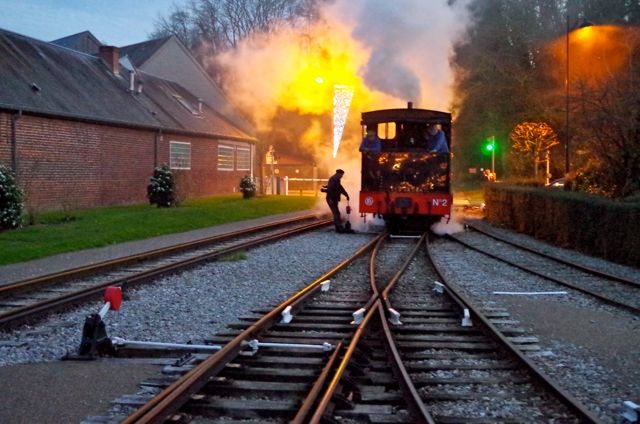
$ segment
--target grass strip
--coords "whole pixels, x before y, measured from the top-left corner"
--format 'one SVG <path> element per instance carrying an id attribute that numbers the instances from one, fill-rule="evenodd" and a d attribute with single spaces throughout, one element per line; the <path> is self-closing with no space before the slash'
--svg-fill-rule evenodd
<path id="1" fill-rule="evenodd" d="M 178 207 L 170 208 L 160 208 L 150 205 L 123 206 L 60 212 L 42 213 L 34 224 L 17 229 L 0 232 L 0 265 L 21 262 L 67 252 L 106 246 L 119 243 L 214 226 L 272 215 L 312 209 L 321 198 L 312 197 L 270 196 L 243 199 L 237 195 L 227 195 L 200 199 L 187 200 Z"/>

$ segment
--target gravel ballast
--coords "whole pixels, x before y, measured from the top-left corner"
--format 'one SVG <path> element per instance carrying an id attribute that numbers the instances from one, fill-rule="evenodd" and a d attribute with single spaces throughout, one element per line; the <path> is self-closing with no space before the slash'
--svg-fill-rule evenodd
<path id="1" fill-rule="evenodd" d="M 545 298 L 494 296 L 490 292 L 511 289 L 549 290 L 549 282 L 536 280 L 510 267 L 497 265 L 481 255 L 466 252 L 443 242 L 438 244 L 435 260 L 448 269 L 447 274 L 474 299 L 486 305 L 505 308 L 540 340 L 541 352 L 534 356 L 546 372 L 558 378 L 561 385 L 573 393 L 607 423 L 626 423 L 620 415 L 623 400 L 640 401 L 640 377 L 638 373 L 640 353 L 640 320 L 623 311 L 600 305 L 576 294 Z M 247 252 L 247 258 L 239 261 L 217 262 L 160 280 L 157 284 L 132 289 L 127 292 L 121 311 L 107 314 L 105 321 L 109 336 L 137 340 L 198 343 L 201 339 L 222 329 L 253 309 L 276 305 L 355 251 L 370 238 L 369 234 L 337 234 L 332 231 L 322 230 Z M 84 317 L 98 311 L 101 305 L 97 303 L 71 312 L 53 316 L 39 324 L 0 334 L 0 387 L 3 394 L 0 422 L 17 423 L 60 423 L 79 422 L 86 417 L 106 413 L 111 400 L 123 394 L 136 392 L 136 383 L 160 371 L 157 365 L 113 364 L 108 360 L 60 366 L 59 358 L 78 349 Z M 599 267 L 603 261 L 571 253 Z M 22 404 L 13 394 L 22 394 Z M 534 243 L 530 238 L 513 234 Z M 639 272 L 632 269 L 624 269 L 630 273 Z"/>
<path id="2" fill-rule="evenodd" d="M 244 260 L 215 262 L 175 275 L 163 278 L 155 284 L 127 290 L 120 312 L 108 312 L 104 319 L 109 337 L 121 337 L 125 339 L 174 343 L 199 342 L 205 337 L 216 333 L 253 309 L 275 306 L 359 249 L 372 236 L 368 234 L 337 234 L 331 230 L 321 230 L 248 251 Z M 79 346 L 85 316 L 98 312 L 103 304 L 98 303 L 53 316 L 38 324 L 0 334 L 0 423 L 60 423 L 79 422 L 86 417 L 106 412 L 112 400 L 123 394 L 136 392 L 135 384 L 160 372 L 160 367 L 122 364 L 117 365 L 67 362 L 61 367 L 59 359 L 68 353 L 75 353 Z M 77 378 L 78 374 L 92 374 L 83 379 Z"/>
<path id="3" fill-rule="evenodd" d="M 434 247 L 434 259 L 445 270 L 445 278 L 450 279 L 474 301 L 486 308 L 504 308 L 533 336 L 540 338 L 541 351 L 531 356 L 546 373 L 559 381 L 561 386 L 576 397 L 606 423 L 629 423 L 621 415 L 624 400 L 640 401 L 640 368 L 637 363 L 640 356 L 640 317 L 621 309 L 602 304 L 585 295 L 536 277 L 454 243 L 439 240 Z M 529 246 L 599 269 L 621 274 L 640 282 L 640 270 L 623 266 L 563 249 L 559 249 L 520 234 L 493 228 L 503 234 Z M 497 295 L 493 292 L 546 292 L 550 291 L 567 291 L 567 295 L 549 295 L 527 296 Z"/>

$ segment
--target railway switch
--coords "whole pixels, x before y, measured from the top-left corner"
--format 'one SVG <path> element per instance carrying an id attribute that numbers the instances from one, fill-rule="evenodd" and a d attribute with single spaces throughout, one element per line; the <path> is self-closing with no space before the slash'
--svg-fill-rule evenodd
<path id="1" fill-rule="evenodd" d="M 628 421 L 632 423 L 639 423 L 640 405 L 635 403 L 631 401 L 624 401 L 623 404 L 623 411 L 622 416 Z"/>
<path id="2" fill-rule="evenodd" d="M 355 324 L 357 325 L 361 323 L 364 317 L 366 310 L 365 308 L 361 308 L 351 314 L 352 315 L 354 319 L 351 324 Z"/>
<path id="3" fill-rule="evenodd" d="M 292 321 L 293 317 L 291 313 L 291 306 L 289 305 L 282 311 L 281 316 L 282 314 L 282 319 L 281 323 L 289 323 Z"/>
<path id="4" fill-rule="evenodd" d="M 111 340 L 107 335 L 106 326 L 103 320 L 109 310 L 119 310 L 122 302 L 122 292 L 121 287 L 110 286 L 106 289 L 103 297 L 104 303 L 99 313 L 87 316 L 83 327 L 81 343 L 77 353 L 80 358 L 93 358 L 99 355 L 110 355 L 116 353 Z"/>
<path id="5" fill-rule="evenodd" d="M 388 310 L 390 314 L 389 321 L 394 325 L 402 325 L 402 323 L 400 319 L 401 315 L 398 311 L 392 308 L 389 308 Z"/>
<path id="6" fill-rule="evenodd" d="M 469 327 L 473 326 L 472 321 L 470 315 L 469 309 L 465 308 L 464 311 L 464 315 L 461 324 L 464 327 Z"/>

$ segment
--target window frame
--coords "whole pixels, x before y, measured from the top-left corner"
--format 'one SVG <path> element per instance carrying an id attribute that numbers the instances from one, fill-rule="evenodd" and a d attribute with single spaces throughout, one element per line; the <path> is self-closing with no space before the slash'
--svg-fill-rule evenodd
<path id="1" fill-rule="evenodd" d="M 169 165 L 170 169 L 183 170 L 191 170 L 191 166 L 192 162 L 191 159 L 192 151 L 191 146 L 191 142 L 186 142 L 174 140 L 170 140 L 169 145 Z M 188 152 L 183 152 L 175 151 L 173 147 L 178 148 L 188 148 Z M 185 156 L 187 157 L 180 157 Z"/>
<path id="2" fill-rule="evenodd" d="M 236 146 L 236 162 L 235 166 L 236 170 L 241 171 L 249 171 L 252 169 L 251 164 L 251 150 L 249 146 L 246 147 Z"/>
<path id="3" fill-rule="evenodd" d="M 235 171 L 236 166 L 235 162 L 236 154 L 236 147 L 232 145 L 225 144 L 219 143 L 217 150 L 216 169 L 219 171 L 226 171 L 228 172 Z M 230 151 L 230 155 L 222 156 L 221 150 L 225 150 Z M 231 158 L 225 161 L 220 159 L 222 159 L 230 157 Z"/>

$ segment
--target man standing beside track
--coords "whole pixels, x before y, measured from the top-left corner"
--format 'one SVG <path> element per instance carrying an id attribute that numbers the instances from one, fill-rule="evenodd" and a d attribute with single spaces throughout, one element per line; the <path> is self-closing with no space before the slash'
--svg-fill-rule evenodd
<path id="1" fill-rule="evenodd" d="M 343 169 L 337 169 L 334 175 L 329 178 L 326 191 L 326 201 L 333 215 L 334 224 L 336 229 L 336 232 L 341 233 L 345 232 L 342 222 L 338 205 L 342 194 L 346 197 L 347 201 L 349 201 L 349 196 L 340 181 L 344 174 Z"/>

